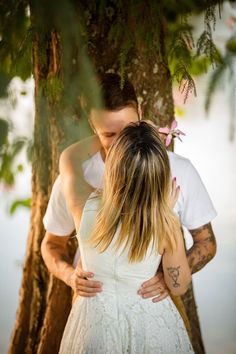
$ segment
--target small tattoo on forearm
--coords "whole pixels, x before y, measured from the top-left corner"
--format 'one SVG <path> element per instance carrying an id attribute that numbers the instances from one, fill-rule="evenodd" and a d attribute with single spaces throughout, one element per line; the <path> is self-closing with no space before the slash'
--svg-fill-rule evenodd
<path id="1" fill-rule="evenodd" d="M 178 287 L 181 285 L 178 283 L 179 273 L 180 266 L 176 267 L 169 267 L 167 268 L 168 274 L 173 281 L 173 287 Z"/>

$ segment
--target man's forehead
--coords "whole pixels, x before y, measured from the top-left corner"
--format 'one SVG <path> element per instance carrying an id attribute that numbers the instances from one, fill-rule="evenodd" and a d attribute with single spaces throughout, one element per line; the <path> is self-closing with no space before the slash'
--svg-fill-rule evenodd
<path id="1" fill-rule="evenodd" d="M 115 128 L 120 124 L 126 124 L 133 121 L 137 121 L 138 119 L 138 114 L 136 110 L 132 107 L 126 107 L 124 108 L 116 111 L 102 110 L 98 110 L 92 109 L 91 111 L 90 118 L 93 123 L 97 125 L 102 126 L 106 125 L 109 129 L 113 127 Z"/>
<path id="2" fill-rule="evenodd" d="M 99 132 L 103 134 L 107 133 L 111 134 L 112 133 L 116 133 L 125 127 L 129 122 L 127 122 L 127 120 L 118 119 L 116 120 L 105 120 L 97 121 L 95 124 L 96 129 L 100 131 Z"/>

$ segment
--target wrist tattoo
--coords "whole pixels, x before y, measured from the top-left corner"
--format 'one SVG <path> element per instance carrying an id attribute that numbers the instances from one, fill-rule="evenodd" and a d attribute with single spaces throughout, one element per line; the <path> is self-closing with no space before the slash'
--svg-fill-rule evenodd
<path id="1" fill-rule="evenodd" d="M 173 281 L 173 287 L 175 287 L 175 288 L 180 286 L 180 283 L 179 285 L 178 280 L 180 272 L 179 273 L 180 266 L 176 267 L 167 267 L 168 274 Z"/>

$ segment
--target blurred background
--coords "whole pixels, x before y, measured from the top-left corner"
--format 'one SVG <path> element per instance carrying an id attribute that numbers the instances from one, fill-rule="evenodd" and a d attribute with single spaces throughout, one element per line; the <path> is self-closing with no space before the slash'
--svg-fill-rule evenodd
<path id="1" fill-rule="evenodd" d="M 204 110 L 209 82 L 214 69 L 210 68 L 207 74 L 194 77 L 197 89 L 197 97 L 190 95 L 184 105 L 184 99 L 176 85 L 173 90 L 178 127 L 186 133 L 183 142 L 175 141 L 175 152 L 189 158 L 197 169 L 212 199 L 218 214 L 217 218 L 212 222 L 218 245 L 217 255 L 205 268 L 193 276 L 193 282 L 200 319 L 202 334 L 207 354 L 236 354 L 236 306 L 235 302 L 236 294 L 235 276 L 236 272 L 236 206 L 235 202 L 236 196 L 234 183 L 236 182 L 236 139 L 232 137 L 233 126 L 236 119 L 235 113 L 232 109 L 232 89 L 230 85 L 232 77 L 228 75 L 220 80 L 220 84 L 214 94 L 208 116 Z M 14 162 L 17 173 L 14 186 L 8 187 L 1 183 L 0 213 L 1 239 L 2 246 L 0 250 L 1 263 L 0 267 L 1 283 L 0 302 L 2 306 L 0 313 L 0 353 L 6 353 L 15 318 L 18 302 L 24 256 L 29 228 L 30 211 L 28 207 L 31 194 L 31 166 L 26 157 L 26 150 L 24 146 Z M 17 77 L 10 82 L 11 98 L 0 100 L 0 116 L 7 115 L 12 123 L 12 137 L 23 136 L 27 140 L 32 139 L 34 119 L 34 82 L 32 78 L 24 81 Z M 217 21 L 214 37 L 216 45 L 224 53 L 225 43 L 235 31 L 236 25 L 236 10 L 226 4 L 223 11 L 221 20 Z M 201 16 L 190 19 L 195 28 L 196 35 L 203 19 Z M 186 231 L 189 244 L 191 242 Z M 236 71 L 236 59 L 234 65 Z"/>

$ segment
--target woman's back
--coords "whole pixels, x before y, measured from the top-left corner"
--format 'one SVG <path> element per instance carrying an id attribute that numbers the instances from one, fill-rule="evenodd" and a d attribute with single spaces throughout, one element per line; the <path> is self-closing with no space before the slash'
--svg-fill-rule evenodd
<path id="1" fill-rule="evenodd" d="M 111 244 L 103 253 L 99 253 L 97 249 L 88 242 L 89 238 L 94 227 L 100 202 L 100 198 L 93 194 L 87 202 L 84 208 L 79 233 L 79 244 L 83 268 L 93 272 L 95 278 L 103 283 L 103 291 L 92 298 L 84 298 L 78 297 L 74 303 L 64 332 L 59 354 L 93 354 L 130 353 L 134 354 L 155 353 L 172 354 L 193 353 L 183 322 L 170 297 L 163 300 L 158 303 L 154 303 L 149 299 L 144 299 L 136 293 L 143 282 L 154 275 L 161 260 L 161 255 L 157 254 L 155 248 L 150 245 L 145 258 L 140 262 L 128 263 L 128 250 L 115 250 L 114 243 L 120 229 L 118 229 Z"/>
<path id="2" fill-rule="evenodd" d="M 116 251 L 115 242 L 116 238 L 119 233 L 119 226 L 112 242 L 106 250 L 105 252 L 101 253 L 94 247 L 89 244 L 88 240 L 95 225 L 97 212 L 99 211 L 100 199 L 94 192 L 90 197 L 85 205 L 82 218 L 78 237 L 83 269 L 88 270 L 94 273 L 94 279 L 103 282 L 103 293 L 127 293 L 137 295 L 137 291 L 145 280 L 148 279 L 154 275 L 158 267 L 161 260 L 161 255 L 157 253 L 154 247 L 150 245 L 145 258 L 140 262 L 128 263 L 128 247 L 124 250 L 121 248 Z"/>

